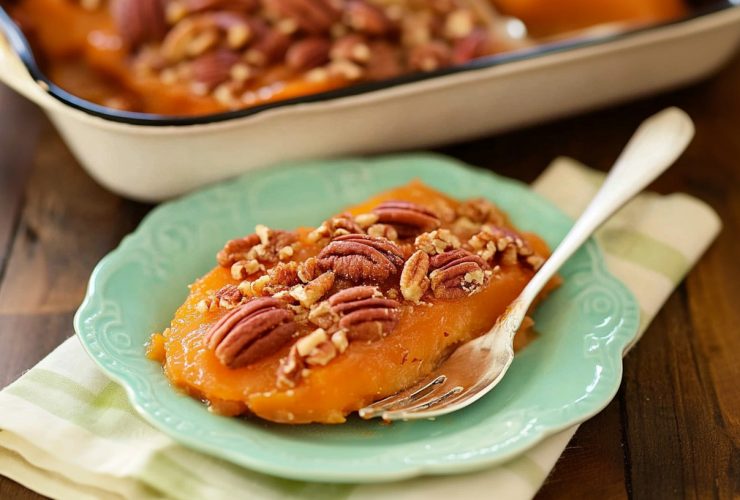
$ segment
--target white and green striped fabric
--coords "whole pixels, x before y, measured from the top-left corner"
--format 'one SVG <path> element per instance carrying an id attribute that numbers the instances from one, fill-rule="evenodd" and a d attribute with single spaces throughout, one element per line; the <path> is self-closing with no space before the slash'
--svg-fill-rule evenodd
<path id="1" fill-rule="evenodd" d="M 166 498 L 343 499 L 393 498 L 403 500 L 489 497 L 494 490 L 498 498 L 521 499 L 533 497 L 576 430 L 576 426 L 551 437 L 523 455 L 499 467 L 465 475 L 417 479 L 394 483 L 367 485 L 325 485 L 285 480 L 256 473 L 184 448 L 142 421 L 129 405 L 123 390 L 100 373 L 75 338 L 71 338 L 0 394 L 0 473 L 42 494 L 61 499 Z M 647 193 L 632 202 L 599 231 L 597 238 L 605 252 L 610 270 L 632 290 L 641 305 L 643 331 L 665 300 L 718 233 L 721 224 L 715 213 L 704 204 L 683 194 L 664 196 Z M 584 208 L 604 176 L 568 159 L 557 159 L 535 183 L 533 188 L 574 217 Z"/>

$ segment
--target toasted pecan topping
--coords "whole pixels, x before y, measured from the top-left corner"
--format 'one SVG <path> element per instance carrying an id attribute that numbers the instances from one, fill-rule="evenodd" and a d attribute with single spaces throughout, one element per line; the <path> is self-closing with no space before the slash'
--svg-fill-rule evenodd
<path id="1" fill-rule="evenodd" d="M 308 321 L 317 326 L 328 330 L 339 321 L 339 315 L 333 312 L 330 303 L 326 300 L 325 300 L 316 304 L 312 305 L 308 317 Z"/>
<path id="2" fill-rule="evenodd" d="M 215 293 L 215 296 L 218 306 L 225 309 L 230 309 L 236 307 L 241 301 L 243 296 L 237 286 L 229 284 L 224 286 Z"/>
<path id="3" fill-rule="evenodd" d="M 322 240 L 329 239 L 349 234 L 360 234 L 364 233 L 362 228 L 350 214 L 341 214 L 325 221 L 317 228 L 308 235 L 309 242 L 317 242 Z"/>
<path id="4" fill-rule="evenodd" d="M 337 237 L 318 254 L 318 264 L 324 270 L 332 270 L 339 276 L 356 283 L 364 281 L 381 282 L 399 273 L 404 262 L 403 255 L 398 246 L 386 239 L 357 234 L 351 234 Z"/>
<path id="5" fill-rule="evenodd" d="M 269 287 L 270 291 L 275 292 L 288 289 L 289 288 L 300 283 L 300 279 L 298 273 L 299 265 L 294 262 L 278 262 L 269 272 L 270 280 Z"/>
<path id="6" fill-rule="evenodd" d="M 376 340 L 385 336 L 393 330 L 400 318 L 400 305 L 396 300 L 385 298 L 377 288 L 372 286 L 356 286 L 336 293 L 328 299 L 332 312 L 340 317 L 338 325 L 341 329 L 347 329 L 347 337 L 351 340 Z"/>
<path id="7" fill-rule="evenodd" d="M 427 275 L 429 269 L 430 261 L 429 256 L 421 250 L 417 250 L 406 262 L 403 269 L 400 280 L 400 287 L 403 297 L 407 300 L 414 302 L 419 302 L 421 298 L 430 286 L 430 282 Z"/>
<path id="8" fill-rule="evenodd" d="M 111 15 L 118 30 L 125 42 L 132 47 L 136 47 L 146 42 L 162 40 L 167 30 L 164 7 L 162 0 L 113 0 L 110 5 Z"/>
<path id="9" fill-rule="evenodd" d="M 396 28 L 394 24 L 380 8 L 362 0 L 351 0 L 347 5 L 344 12 L 344 20 L 346 25 L 361 33 L 376 36 L 382 36 L 395 30 Z"/>
<path id="10" fill-rule="evenodd" d="M 480 290 L 487 282 L 490 276 L 489 265 L 480 257 L 464 249 L 459 249 L 433 256 L 430 260 L 431 269 L 434 269 L 430 275 L 431 288 L 435 298 L 454 299 L 470 295 Z"/>
<path id="11" fill-rule="evenodd" d="M 334 284 L 335 276 L 333 272 L 327 271 L 314 279 L 305 285 L 297 285 L 290 290 L 290 295 L 297 300 L 304 307 L 308 308 L 317 302 L 326 294 L 327 294 Z"/>
<path id="12" fill-rule="evenodd" d="M 254 233 L 243 238 L 234 239 L 227 242 L 223 249 L 217 253 L 217 262 L 223 267 L 230 267 L 238 261 L 247 260 L 247 254 L 253 247 L 260 243 L 259 237 Z"/>
<path id="13" fill-rule="evenodd" d="M 240 61 L 239 55 L 231 50 L 221 49 L 200 55 L 192 61 L 191 66 L 192 78 L 206 89 L 210 90 L 229 79 L 231 76 L 232 67 Z"/>
<path id="14" fill-rule="evenodd" d="M 238 280 L 242 280 L 253 274 L 265 269 L 256 259 L 251 259 L 249 260 L 240 260 L 236 262 L 231 266 L 230 271 L 233 278 Z"/>
<path id="15" fill-rule="evenodd" d="M 385 224 L 392 225 L 402 238 L 415 236 L 421 233 L 437 229 L 440 225 L 440 221 L 434 212 L 418 204 L 402 201 L 388 201 L 382 203 L 373 209 L 373 213 L 378 214 L 378 222 Z"/>
<path id="16" fill-rule="evenodd" d="M 461 245 L 460 239 L 447 229 L 441 229 L 421 234 L 415 240 L 415 246 L 419 249 L 432 256 L 437 254 L 441 254 L 447 251 L 459 248 Z"/>
<path id="17" fill-rule="evenodd" d="M 321 37 L 310 37 L 294 43 L 287 51 L 285 60 L 288 66 L 293 69 L 300 71 L 305 71 L 326 63 L 329 59 L 329 54 L 331 47 L 331 43 L 327 38 Z"/>
<path id="18" fill-rule="evenodd" d="M 493 204 L 484 198 L 475 198 L 463 202 L 458 205 L 456 212 L 459 217 L 464 217 L 473 222 L 480 223 L 485 223 L 489 222 L 499 226 L 505 223 L 506 216 Z"/>
<path id="19" fill-rule="evenodd" d="M 328 33 L 332 25 L 339 20 L 341 13 L 330 0 L 266 0 L 265 4 L 270 9 L 274 10 L 280 15 L 290 19 L 295 23 L 300 30 L 312 35 L 319 35 Z"/>
<path id="20" fill-rule="evenodd" d="M 516 265 L 521 261 L 536 270 L 544 263 L 544 259 L 536 254 L 522 237 L 514 231 L 507 228 L 487 224 L 482 227 L 480 231 L 469 239 L 468 244 L 480 257 L 492 264 L 496 258 L 498 263 L 505 266 Z"/>
<path id="21" fill-rule="evenodd" d="M 369 236 L 386 238 L 387 239 L 394 242 L 398 240 L 398 233 L 394 227 L 390 225 L 384 224 L 374 224 L 367 228 L 367 233 Z"/>
<path id="22" fill-rule="evenodd" d="M 207 334 L 206 340 L 208 347 L 214 351 L 217 358 L 226 366 L 230 368 L 238 368 L 255 362 L 277 351 L 290 340 L 297 327 L 291 311 L 283 307 L 278 300 L 268 297 L 264 297 L 251 300 L 228 313 L 212 326 Z"/>
<path id="23" fill-rule="evenodd" d="M 219 265 L 229 268 L 238 261 L 256 260 L 260 263 L 273 263 L 288 258 L 293 255 L 292 245 L 296 242 L 297 236 L 294 232 L 288 231 L 274 230 L 258 224 L 255 233 L 242 238 L 230 240 L 217 255 Z M 286 252 L 287 247 L 292 250 Z"/>
<path id="24" fill-rule="evenodd" d="M 298 277 L 302 283 L 307 283 L 320 275 L 321 271 L 318 265 L 318 260 L 314 257 L 310 257 L 298 265 L 297 272 Z"/>

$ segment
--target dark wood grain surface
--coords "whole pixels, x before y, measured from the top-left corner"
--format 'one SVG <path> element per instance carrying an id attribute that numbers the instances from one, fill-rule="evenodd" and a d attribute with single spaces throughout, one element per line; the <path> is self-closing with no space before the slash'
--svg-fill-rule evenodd
<path id="1" fill-rule="evenodd" d="M 679 163 L 651 187 L 660 192 L 682 191 L 707 201 L 721 216 L 725 228 L 712 247 L 673 294 L 636 348 L 626 357 L 624 381 L 616 398 L 598 415 L 581 426 L 538 495 L 540 500 L 563 498 L 740 498 L 740 305 L 740 63 L 740 56 L 713 78 L 690 87 L 597 112 L 512 133 L 443 148 L 442 152 L 529 183 L 558 155 L 569 155 L 600 170 L 607 170 L 639 121 L 669 105 L 677 105 L 687 110 L 697 123 L 697 137 Z M 84 293 L 87 278 L 95 263 L 137 225 L 150 206 L 124 200 L 98 186 L 78 165 L 43 114 L 5 88 L 0 88 L 0 340 L 0 388 L 10 383 L 73 333 L 70 320 Z M 39 498 L 36 494 L 0 475 L 0 499 Z"/>

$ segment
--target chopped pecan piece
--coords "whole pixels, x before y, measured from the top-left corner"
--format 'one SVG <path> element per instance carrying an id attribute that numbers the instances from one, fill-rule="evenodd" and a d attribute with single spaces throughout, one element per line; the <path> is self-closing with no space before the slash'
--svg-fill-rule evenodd
<path id="1" fill-rule="evenodd" d="M 378 222 L 384 224 L 392 225 L 396 230 L 401 238 L 412 237 L 424 232 L 430 231 L 436 229 L 440 226 L 440 221 L 434 212 L 418 204 L 402 201 L 387 201 L 382 203 L 373 209 L 373 213 L 378 214 Z"/>
<path id="2" fill-rule="evenodd" d="M 221 363 L 230 368 L 238 368 L 255 362 L 277 351 L 290 340 L 297 327 L 291 311 L 284 308 L 278 300 L 268 297 L 251 300 L 228 313 L 212 326 L 206 337 L 206 342 L 209 348 L 213 350 Z"/>
<path id="3" fill-rule="evenodd" d="M 440 229 L 427 233 L 423 233 L 417 237 L 414 244 L 419 249 L 430 255 L 441 254 L 449 250 L 459 248 L 461 244 L 459 239 L 447 229 Z"/>
<path id="4" fill-rule="evenodd" d="M 396 230 L 393 226 L 385 224 L 373 224 L 367 229 L 367 233 L 369 236 L 386 238 L 391 241 L 398 241 L 398 234 Z"/>
<path id="5" fill-rule="evenodd" d="M 400 280 L 400 287 L 403 297 L 407 300 L 414 302 L 419 302 L 421 298 L 430 286 L 430 281 L 427 275 L 430 263 L 429 255 L 421 250 L 417 250 L 406 262 L 403 269 Z"/>
<path id="6" fill-rule="evenodd" d="M 220 266 L 229 268 L 238 261 L 248 260 L 247 255 L 249 251 L 255 246 L 261 242 L 259 238 L 255 233 L 242 238 L 234 239 L 227 242 L 223 249 L 219 251 L 216 257 Z"/>
<path id="7" fill-rule="evenodd" d="M 302 306 L 308 308 L 320 300 L 333 286 L 335 277 L 333 272 L 327 271 L 305 285 L 297 285 L 290 290 L 290 295 L 294 298 L 299 301 Z"/>
<path id="8" fill-rule="evenodd" d="M 331 239 L 335 237 L 350 234 L 361 234 L 364 232 L 362 228 L 351 215 L 345 213 L 331 218 L 325 221 L 317 228 L 308 235 L 308 240 L 315 243 L 327 239 Z"/>
<path id="9" fill-rule="evenodd" d="M 330 336 L 324 328 L 318 328 L 309 334 L 299 339 L 291 348 L 287 356 L 281 359 L 277 375 L 277 385 L 281 388 L 295 387 L 296 383 L 308 372 L 308 368 L 315 366 L 324 366 L 338 355 L 346 350 L 348 343 L 344 330 L 338 330 Z"/>
<path id="10" fill-rule="evenodd" d="M 244 280 L 238 286 L 239 291 L 242 293 L 244 297 L 257 297 L 265 294 L 265 290 L 268 286 L 271 279 L 269 275 L 264 275 L 253 281 Z"/>
<path id="11" fill-rule="evenodd" d="M 489 222 L 499 226 L 506 222 L 506 217 L 497 207 L 487 200 L 483 198 L 477 198 L 464 201 L 459 205 L 456 210 L 458 216 L 467 218 L 476 223 L 484 223 Z"/>
<path id="12" fill-rule="evenodd" d="M 218 306 L 225 309 L 230 309 L 236 307 L 241 302 L 243 295 L 237 286 L 229 284 L 224 286 L 215 293 L 215 297 L 217 301 Z"/>
<path id="13" fill-rule="evenodd" d="M 490 276 L 489 265 L 480 257 L 464 249 L 459 249 L 433 256 L 430 260 L 431 268 L 435 270 L 430 274 L 431 289 L 436 298 L 449 299 L 460 298 L 477 292 L 487 283 Z"/>
<path id="14" fill-rule="evenodd" d="M 314 35 L 318 35 L 328 33 L 334 23 L 340 19 L 340 11 L 328 0 L 266 0 L 267 7 L 274 10 L 280 15 L 288 18 L 295 22 L 299 28 L 307 33 Z"/>
<path id="15" fill-rule="evenodd" d="M 340 291 L 328 299 L 332 312 L 340 316 L 338 327 L 347 331 L 348 340 L 376 340 L 385 336 L 393 330 L 400 317 L 400 305 L 396 300 L 385 298 L 377 287 L 367 286 L 357 286 Z"/>
<path id="16" fill-rule="evenodd" d="M 401 50 L 390 43 L 382 40 L 369 42 L 370 57 L 365 66 L 365 75 L 368 80 L 375 81 L 393 78 L 405 72 L 405 68 Z"/>
<path id="17" fill-rule="evenodd" d="M 312 306 L 308 315 L 308 321 L 317 326 L 328 330 L 339 321 L 339 316 L 332 311 L 330 303 L 325 300 Z"/>
<path id="18" fill-rule="evenodd" d="M 344 13 L 344 20 L 347 25 L 356 31 L 370 35 L 377 36 L 382 36 L 396 29 L 393 23 L 380 8 L 362 0 L 351 0 L 346 6 Z"/>
<path id="19" fill-rule="evenodd" d="M 450 39 L 458 39 L 466 37 L 472 32 L 475 27 L 475 15 L 471 10 L 465 9 L 457 9 L 447 15 L 445 22 L 444 31 L 445 36 Z"/>
<path id="20" fill-rule="evenodd" d="M 318 265 L 318 260 L 314 257 L 310 257 L 298 265 L 297 271 L 297 275 L 301 282 L 306 283 L 313 280 L 321 274 L 321 271 Z"/>
<path id="21" fill-rule="evenodd" d="M 343 36 L 335 40 L 332 46 L 330 53 L 331 59 L 337 61 L 348 61 L 361 64 L 368 62 L 371 56 L 370 49 L 364 36 L 356 33 L 352 33 Z"/>
<path id="22" fill-rule="evenodd" d="M 386 239 L 357 234 L 351 234 L 336 238 L 318 254 L 318 263 L 322 270 L 333 270 L 337 275 L 353 282 L 368 281 L 382 282 L 399 272 L 404 263 L 403 255 L 398 246 Z"/>
<path id="23" fill-rule="evenodd" d="M 450 64 L 452 55 L 451 50 L 448 45 L 437 40 L 414 46 L 410 51 L 408 58 L 409 64 L 412 69 L 429 72 L 434 71 Z"/>
<path id="24" fill-rule="evenodd" d="M 520 235 L 510 229 L 487 224 L 481 227 L 481 231 L 470 238 L 467 245 L 486 261 L 493 262 L 495 256 L 499 256 L 498 262 L 502 265 L 516 265 L 521 261 L 538 271 L 545 259 L 535 254 L 532 249 Z"/>
<path id="25" fill-rule="evenodd" d="M 231 275 L 234 279 L 240 280 L 244 280 L 249 276 L 258 272 L 265 268 L 257 261 L 252 259 L 250 260 L 241 260 L 236 262 L 232 265 L 230 269 Z"/>
<path id="26" fill-rule="evenodd" d="M 255 233 L 242 238 L 229 241 L 217 255 L 217 262 L 224 267 L 230 267 L 236 262 L 242 260 L 256 260 L 262 263 L 273 263 L 286 258 L 286 251 L 298 238 L 294 232 L 269 229 L 265 226 L 258 225 Z M 292 247 L 287 255 L 289 258 L 293 253 Z"/>
<path id="27" fill-rule="evenodd" d="M 491 44 L 490 35 L 486 29 L 476 29 L 467 35 L 455 41 L 452 51 L 452 62 L 455 64 L 462 64 L 491 52 L 488 46 Z"/>
<path id="28" fill-rule="evenodd" d="M 358 215 L 354 217 L 354 221 L 362 228 L 364 229 L 368 228 L 377 223 L 378 219 L 378 215 L 371 213 L 364 213 Z"/>

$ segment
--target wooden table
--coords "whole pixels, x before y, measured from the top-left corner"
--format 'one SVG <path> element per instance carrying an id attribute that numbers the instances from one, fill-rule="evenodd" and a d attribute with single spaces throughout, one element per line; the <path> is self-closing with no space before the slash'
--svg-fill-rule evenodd
<path id="1" fill-rule="evenodd" d="M 726 227 L 718 239 L 671 297 L 636 348 L 625 359 L 625 376 L 617 397 L 598 415 L 581 426 L 537 498 L 727 498 L 740 496 L 740 306 L 740 90 L 740 56 L 714 78 L 685 89 L 606 110 L 508 134 L 443 148 L 442 152 L 529 183 L 558 155 L 568 155 L 596 168 L 607 170 L 638 122 L 670 104 L 686 109 L 698 125 L 696 139 L 675 167 L 652 187 L 661 193 L 684 191 L 706 201 L 718 212 Z M 10 383 L 73 333 L 71 319 L 83 296 L 90 271 L 97 262 L 137 225 L 151 207 L 122 199 L 98 186 L 78 165 L 48 121 L 38 110 L 3 87 L 0 91 L 0 355 L 0 388 Z M 39 498 L 36 494 L 0 476 L 0 498 Z"/>

